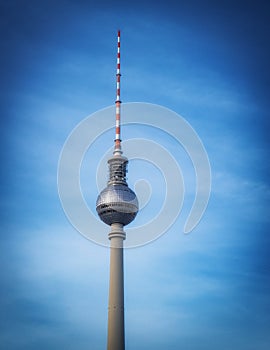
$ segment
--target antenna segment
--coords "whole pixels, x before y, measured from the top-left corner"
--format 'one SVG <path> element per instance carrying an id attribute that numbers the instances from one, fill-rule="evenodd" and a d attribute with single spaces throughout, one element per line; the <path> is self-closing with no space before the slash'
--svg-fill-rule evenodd
<path id="1" fill-rule="evenodd" d="M 115 136 L 115 140 L 114 155 L 121 155 L 122 153 L 121 148 L 121 144 L 120 123 L 120 109 L 121 104 L 120 95 L 120 76 L 121 78 L 120 69 L 120 30 L 118 30 L 118 34 L 117 55 L 117 61 L 116 82 L 116 102 L 115 100 L 116 108 L 116 127 L 115 132 L 116 132 Z"/>

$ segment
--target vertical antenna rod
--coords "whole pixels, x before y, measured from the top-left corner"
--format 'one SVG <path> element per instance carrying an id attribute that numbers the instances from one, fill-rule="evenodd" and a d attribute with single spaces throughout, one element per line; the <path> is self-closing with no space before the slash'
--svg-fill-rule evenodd
<path id="1" fill-rule="evenodd" d="M 121 104 L 120 95 L 120 76 L 121 78 L 120 69 L 120 30 L 118 30 L 118 35 L 117 54 L 117 62 L 116 81 L 116 102 L 115 100 L 116 108 L 116 127 L 115 132 L 116 130 L 115 140 L 114 155 L 122 155 L 121 146 L 120 123 L 120 108 Z"/>

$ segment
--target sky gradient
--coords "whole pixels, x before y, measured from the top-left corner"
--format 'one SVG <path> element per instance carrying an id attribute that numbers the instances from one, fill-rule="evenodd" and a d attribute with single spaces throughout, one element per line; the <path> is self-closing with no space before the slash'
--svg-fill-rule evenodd
<path id="1" fill-rule="evenodd" d="M 50 1 L 14 1 L 1 1 L 1 53 L 0 58 L 1 80 L 1 202 L 0 347 L 6 350 L 41 349 L 97 350 L 106 348 L 109 263 L 109 250 L 88 241 L 71 226 L 62 209 L 57 190 L 57 164 L 63 144 L 74 127 L 87 116 L 114 103 L 115 97 L 116 37 L 119 27 L 122 34 L 121 58 L 122 82 L 122 102 L 144 102 L 162 105 L 185 117 L 199 135 L 208 153 L 212 171 L 212 190 L 208 208 L 201 222 L 191 234 L 183 235 L 183 228 L 194 194 L 192 168 L 184 152 L 164 133 L 133 126 L 123 128 L 123 138 L 142 137 L 153 139 L 170 151 L 179 162 L 187 182 L 187 194 L 181 214 L 169 231 L 157 240 L 141 248 L 127 249 L 125 255 L 126 349 L 247 350 L 269 350 L 270 305 L 269 210 L 269 10 L 267 1 L 138 1 L 134 2 Z M 113 132 L 107 132 L 97 144 L 92 154 L 90 150 L 82 167 L 82 184 L 89 207 L 93 212 L 98 191 L 95 181 L 96 170 L 100 157 L 113 143 Z M 153 198 L 138 216 L 138 222 L 146 222 L 162 203 L 160 196 L 163 182 L 149 165 L 134 161 L 129 166 L 129 183 L 131 188 L 141 176 L 141 168 L 152 189 Z"/>

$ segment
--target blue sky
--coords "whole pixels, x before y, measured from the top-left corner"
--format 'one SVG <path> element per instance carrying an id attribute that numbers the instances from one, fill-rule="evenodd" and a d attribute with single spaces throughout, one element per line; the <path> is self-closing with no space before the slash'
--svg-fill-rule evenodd
<path id="1" fill-rule="evenodd" d="M 201 222 L 191 234 L 183 235 L 183 226 L 190 207 L 192 193 L 192 170 L 184 152 L 167 135 L 146 129 L 123 128 L 123 136 L 151 138 L 169 150 L 182 165 L 184 174 L 190 181 L 182 212 L 170 230 L 159 239 L 144 247 L 125 250 L 126 349 L 177 349 L 198 350 L 227 349 L 264 350 L 269 348 L 270 305 L 269 216 L 269 96 L 268 7 L 266 1 L 192 1 L 181 1 L 121 3 L 82 1 L 1 1 L 1 53 L 0 57 L 1 79 L 1 237 L 0 344 L 3 349 L 102 349 L 106 348 L 107 304 L 109 265 L 109 250 L 88 241 L 72 227 L 63 212 L 57 193 L 57 164 L 62 147 L 71 130 L 88 115 L 113 104 L 115 97 L 115 61 L 117 28 L 122 30 L 122 101 L 127 102 L 143 102 L 160 104 L 185 117 L 198 133 L 208 153 L 212 170 L 212 190 L 208 208 Z M 113 135 L 112 131 L 98 143 L 101 148 L 95 157 L 88 154 L 82 176 L 89 207 L 93 209 L 98 191 L 94 182 L 99 157 L 110 145 Z M 139 215 L 138 220 L 147 220 L 156 209 L 154 205 L 160 203 L 157 194 L 162 182 L 157 174 L 154 182 L 151 167 L 133 161 L 129 168 L 129 182 L 132 188 L 142 168 L 147 180 L 151 183 L 154 197 Z"/>

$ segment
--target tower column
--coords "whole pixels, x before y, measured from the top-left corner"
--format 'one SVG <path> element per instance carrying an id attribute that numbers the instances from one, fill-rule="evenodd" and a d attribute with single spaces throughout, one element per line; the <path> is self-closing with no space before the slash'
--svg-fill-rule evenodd
<path id="1" fill-rule="evenodd" d="M 96 202 L 96 209 L 99 216 L 102 221 L 111 227 L 111 231 L 108 236 L 110 243 L 110 271 L 109 294 L 108 321 L 108 327 L 107 350 L 125 350 L 124 315 L 124 288 L 123 253 L 123 242 L 126 236 L 123 227 L 134 221 L 139 209 L 139 205 L 136 195 L 128 186 L 126 178 L 128 158 L 122 156 L 121 143 L 121 134 L 120 129 L 121 125 L 120 110 L 121 101 L 120 96 L 120 31 L 118 31 L 117 60 L 117 67 L 116 106 L 115 143 L 113 155 L 108 161 L 109 167 L 109 180 L 107 183 L 107 187 L 102 190 L 99 195 Z"/>
<path id="2" fill-rule="evenodd" d="M 125 233 L 123 230 L 123 225 L 119 223 L 113 223 L 111 226 L 111 232 L 109 233 L 110 245 L 110 273 L 109 296 L 108 319 L 108 329 L 107 350 L 125 350 L 124 320 L 124 289 L 123 254 L 123 241 L 125 238 Z"/>

